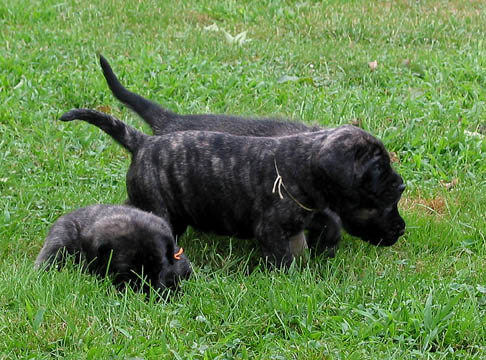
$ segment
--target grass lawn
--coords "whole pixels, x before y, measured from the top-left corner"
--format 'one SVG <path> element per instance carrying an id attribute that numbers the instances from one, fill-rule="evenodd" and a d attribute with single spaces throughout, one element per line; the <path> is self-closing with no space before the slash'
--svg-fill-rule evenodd
<path id="1" fill-rule="evenodd" d="M 0 359 L 107 359 L 486 359 L 486 2 L 477 0 L 383 1 L 356 0 L 302 1 L 158 1 L 2 0 L 0 10 Z M 183 284 L 183 291 L 167 304 L 134 292 L 117 293 L 108 280 L 100 281 L 70 266 L 62 271 L 39 274 L 31 267 L 52 222 L 65 212 L 94 203 L 122 203 L 126 197 L 125 175 L 129 162 L 128 153 L 97 128 L 80 122 L 62 123 L 56 119 L 70 108 L 85 107 L 104 110 L 140 129 L 149 131 L 139 118 L 115 101 L 103 79 L 95 53 L 103 52 L 126 87 L 181 113 L 226 113 L 257 116 L 275 115 L 324 126 L 355 123 L 381 138 L 394 157 L 394 166 L 408 184 L 399 208 L 407 223 L 407 233 L 391 248 L 376 248 L 346 234 L 335 259 L 315 258 L 286 272 L 268 272 L 258 266 L 259 254 L 255 242 L 189 231 L 181 241 L 194 266 L 196 275 Z M 246 31 L 231 44 L 225 32 L 233 37 Z"/>

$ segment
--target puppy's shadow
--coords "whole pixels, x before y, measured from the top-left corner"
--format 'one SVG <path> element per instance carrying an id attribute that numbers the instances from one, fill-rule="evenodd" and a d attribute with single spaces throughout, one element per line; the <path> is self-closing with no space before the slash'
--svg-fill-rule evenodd
<path id="1" fill-rule="evenodd" d="M 239 273 L 243 273 L 249 275 L 261 262 L 261 253 L 258 245 L 256 239 L 241 239 L 233 237 L 215 235 L 198 231 L 189 227 L 186 232 L 178 241 L 178 245 L 181 246 L 193 265 L 201 271 L 210 273 L 216 271 L 228 274 Z"/>

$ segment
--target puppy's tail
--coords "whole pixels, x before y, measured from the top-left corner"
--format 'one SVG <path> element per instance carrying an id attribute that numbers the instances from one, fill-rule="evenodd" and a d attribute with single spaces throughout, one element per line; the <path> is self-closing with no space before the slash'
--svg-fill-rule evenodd
<path id="1" fill-rule="evenodd" d="M 67 112 L 61 116 L 60 120 L 64 121 L 83 120 L 98 127 L 109 135 L 120 144 L 133 154 L 136 152 L 144 140 L 147 136 L 134 128 L 126 124 L 112 116 L 95 110 L 85 109 L 74 109 Z"/>
<path id="2" fill-rule="evenodd" d="M 137 113 L 152 129 L 156 134 L 165 127 L 165 125 L 170 118 L 176 116 L 175 114 L 170 111 L 163 108 L 159 105 L 145 98 L 126 89 L 119 81 L 108 62 L 100 53 L 99 55 L 101 68 L 108 85 L 113 94 L 117 99 Z"/>

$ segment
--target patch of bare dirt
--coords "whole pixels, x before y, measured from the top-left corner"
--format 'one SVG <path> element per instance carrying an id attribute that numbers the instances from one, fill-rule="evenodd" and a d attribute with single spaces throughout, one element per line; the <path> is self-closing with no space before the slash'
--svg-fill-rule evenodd
<path id="1" fill-rule="evenodd" d="M 418 198 L 402 198 L 399 204 L 402 209 L 422 212 L 433 216 L 444 216 L 447 212 L 448 207 L 446 199 L 440 196 L 437 196 L 433 198 L 423 198 L 419 196 Z"/>
<path id="2" fill-rule="evenodd" d="M 96 107 L 96 110 L 104 113 L 111 114 L 112 114 L 112 110 L 110 106 L 106 105 L 104 105 Z"/>

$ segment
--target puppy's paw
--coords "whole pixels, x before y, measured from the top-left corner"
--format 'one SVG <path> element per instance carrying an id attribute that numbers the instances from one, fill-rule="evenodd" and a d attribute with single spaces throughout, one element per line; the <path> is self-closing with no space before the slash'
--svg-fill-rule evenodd
<path id="1" fill-rule="evenodd" d="M 335 257 L 339 246 L 337 245 L 339 244 L 333 244 L 335 245 L 326 246 L 323 250 L 321 254 L 325 257 L 329 258 L 333 258 Z"/>

